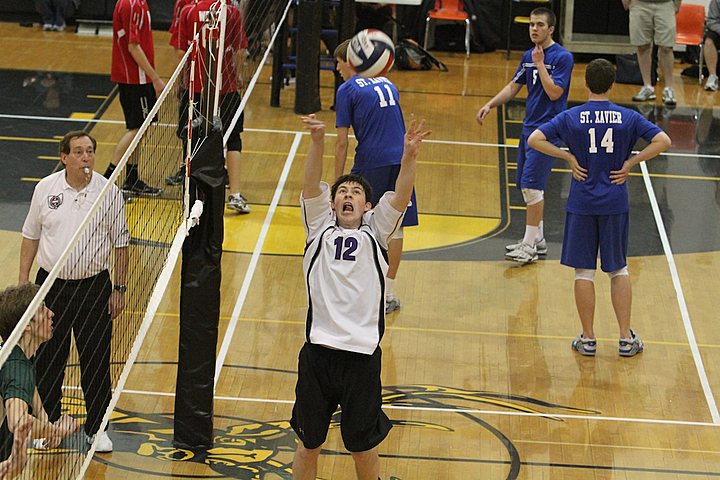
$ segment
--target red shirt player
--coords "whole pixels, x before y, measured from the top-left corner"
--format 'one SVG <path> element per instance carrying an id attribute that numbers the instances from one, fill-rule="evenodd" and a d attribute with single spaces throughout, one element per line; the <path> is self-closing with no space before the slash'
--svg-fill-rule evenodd
<path id="1" fill-rule="evenodd" d="M 224 46 L 222 65 L 222 83 L 220 93 L 220 110 L 223 127 L 227 130 L 240 104 L 238 89 L 243 86 L 242 67 L 247 46 L 247 39 L 242 23 L 241 14 L 235 6 L 228 2 L 227 7 Z M 186 50 L 192 41 L 195 31 L 201 34 L 195 68 L 194 91 L 196 97 L 207 84 L 205 61 L 206 55 L 205 46 L 212 32 L 208 25 L 212 5 L 217 4 L 216 0 L 200 0 L 196 3 L 191 3 L 182 8 L 177 27 L 178 36 L 177 45 L 179 49 Z M 227 155 L 226 160 L 230 193 L 228 207 L 240 213 L 249 213 L 250 209 L 245 198 L 240 193 L 240 153 L 242 149 L 241 135 L 244 118 L 241 114 L 231 133 L 227 143 Z M 214 78 L 217 72 L 211 72 Z"/>
<path id="2" fill-rule="evenodd" d="M 242 84 L 242 66 L 244 58 L 244 51 L 247 47 L 247 38 L 243 27 L 239 10 L 233 5 L 228 3 L 227 8 L 222 73 L 223 80 L 221 94 L 236 92 Z M 195 30 L 200 31 L 202 38 L 199 47 L 197 60 L 200 65 L 196 65 L 195 74 L 195 92 L 199 94 L 205 81 L 203 78 L 206 73 L 203 67 L 206 56 L 205 47 L 211 31 L 208 27 L 207 22 L 211 6 L 218 3 L 214 0 L 201 0 L 196 3 L 191 3 L 182 9 L 177 29 L 177 47 L 185 51 L 192 41 Z M 189 0 L 177 0 L 180 2 Z"/>
<path id="3" fill-rule="evenodd" d="M 194 2 L 194 0 L 176 0 L 173 10 L 172 22 L 169 30 L 170 36 L 169 45 L 175 48 L 178 54 L 179 60 L 184 55 L 185 49 L 179 44 L 178 37 L 178 30 L 182 9 L 187 5 Z"/>
<path id="4" fill-rule="evenodd" d="M 113 15 L 113 40 L 111 80 L 118 84 L 120 101 L 123 109 L 127 130 L 116 146 L 112 159 L 105 173 L 106 178 L 110 176 L 135 136 L 156 101 L 157 97 L 166 85 L 154 68 L 154 50 L 150 14 L 146 0 L 117 0 Z M 129 159 L 123 191 L 132 194 L 158 196 L 162 190 L 148 186 L 138 177 L 138 170 L 136 158 Z"/>

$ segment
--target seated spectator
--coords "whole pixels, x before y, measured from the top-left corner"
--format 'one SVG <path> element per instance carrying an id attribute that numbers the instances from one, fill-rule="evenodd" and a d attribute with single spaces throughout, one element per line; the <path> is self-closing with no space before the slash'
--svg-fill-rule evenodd
<path id="1" fill-rule="evenodd" d="M 42 21 L 42 27 L 44 31 L 64 31 L 66 24 L 66 19 L 72 16 L 79 5 L 80 0 L 35 0 L 35 5 L 37 12 L 41 15 Z"/>
<path id="2" fill-rule="evenodd" d="M 0 429 L 0 459 L 2 468 L 9 468 L 12 474 L 5 477 L 11 478 L 24 468 L 25 462 L 23 452 L 18 454 L 18 446 L 14 438 L 15 433 L 27 440 L 29 430 L 27 424 L 29 419 L 33 437 L 45 439 L 41 442 L 43 448 L 57 448 L 62 439 L 79 429 L 77 422 L 67 415 L 62 415 L 56 423 L 50 423 L 41 402 L 36 386 L 36 371 L 30 359 L 35 353 L 40 345 L 52 337 L 53 331 L 52 325 L 53 313 L 43 304 L 25 328 L 20 338 L 7 359 L 0 369 L 0 397 L 2 401 L 2 425 Z M 0 293 L 0 336 L 4 339 L 8 339 L 40 287 L 31 283 L 18 286 L 8 288 Z"/>

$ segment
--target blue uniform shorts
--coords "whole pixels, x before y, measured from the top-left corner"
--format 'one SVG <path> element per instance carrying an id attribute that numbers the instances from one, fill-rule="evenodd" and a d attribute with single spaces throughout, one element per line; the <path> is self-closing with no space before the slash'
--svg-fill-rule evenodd
<path id="1" fill-rule="evenodd" d="M 372 187 L 373 193 L 372 206 L 375 207 L 385 192 L 395 190 L 395 185 L 400 169 L 400 164 L 363 170 L 352 170 L 352 174 L 358 174 L 365 178 Z M 415 193 L 413 188 L 410 203 L 407 208 L 402 222 L 402 226 L 414 226 L 418 225 L 418 212 Z"/>
<path id="2" fill-rule="evenodd" d="M 532 149 L 527 144 L 527 136 L 524 132 L 520 137 L 517 161 L 517 171 L 516 184 L 518 188 L 526 188 L 540 190 L 544 190 L 554 162 L 554 158 Z"/>
<path id="3" fill-rule="evenodd" d="M 629 213 L 610 215 L 583 215 L 567 212 L 561 259 L 562 264 L 570 267 L 584 269 L 597 269 L 598 250 L 600 252 L 601 270 L 607 273 L 621 269 L 627 265 L 627 256 L 629 232 Z"/>

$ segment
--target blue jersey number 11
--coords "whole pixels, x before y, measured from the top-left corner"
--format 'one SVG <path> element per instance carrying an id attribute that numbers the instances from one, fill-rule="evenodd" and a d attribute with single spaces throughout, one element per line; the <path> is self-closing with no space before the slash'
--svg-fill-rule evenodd
<path id="1" fill-rule="evenodd" d="M 384 94 L 380 86 L 375 86 L 374 88 L 379 98 L 379 104 L 381 108 L 387 107 L 388 105 L 392 106 L 396 105 L 396 101 L 394 97 L 393 93 L 389 85 L 385 84 L 384 86 L 390 99 L 386 99 Z"/>

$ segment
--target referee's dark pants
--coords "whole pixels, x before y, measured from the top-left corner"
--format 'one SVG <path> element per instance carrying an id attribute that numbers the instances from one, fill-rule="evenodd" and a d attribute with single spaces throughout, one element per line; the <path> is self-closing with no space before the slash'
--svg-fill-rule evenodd
<path id="1" fill-rule="evenodd" d="M 37 387 L 44 407 L 51 422 L 58 420 L 61 415 L 62 386 L 71 343 L 71 332 L 73 332 L 79 355 L 81 374 L 81 384 L 85 399 L 87 414 L 84 430 L 89 437 L 97 433 L 111 397 L 110 374 L 110 356 L 112 324 L 108 310 L 108 302 L 113 289 L 108 271 L 104 271 L 94 276 L 80 280 L 56 280 L 45 299 L 46 306 L 54 312 L 52 338 L 40 346 L 34 358 L 37 377 Z M 42 284 L 48 275 L 47 271 L 39 269 L 36 279 L 36 284 Z"/>

